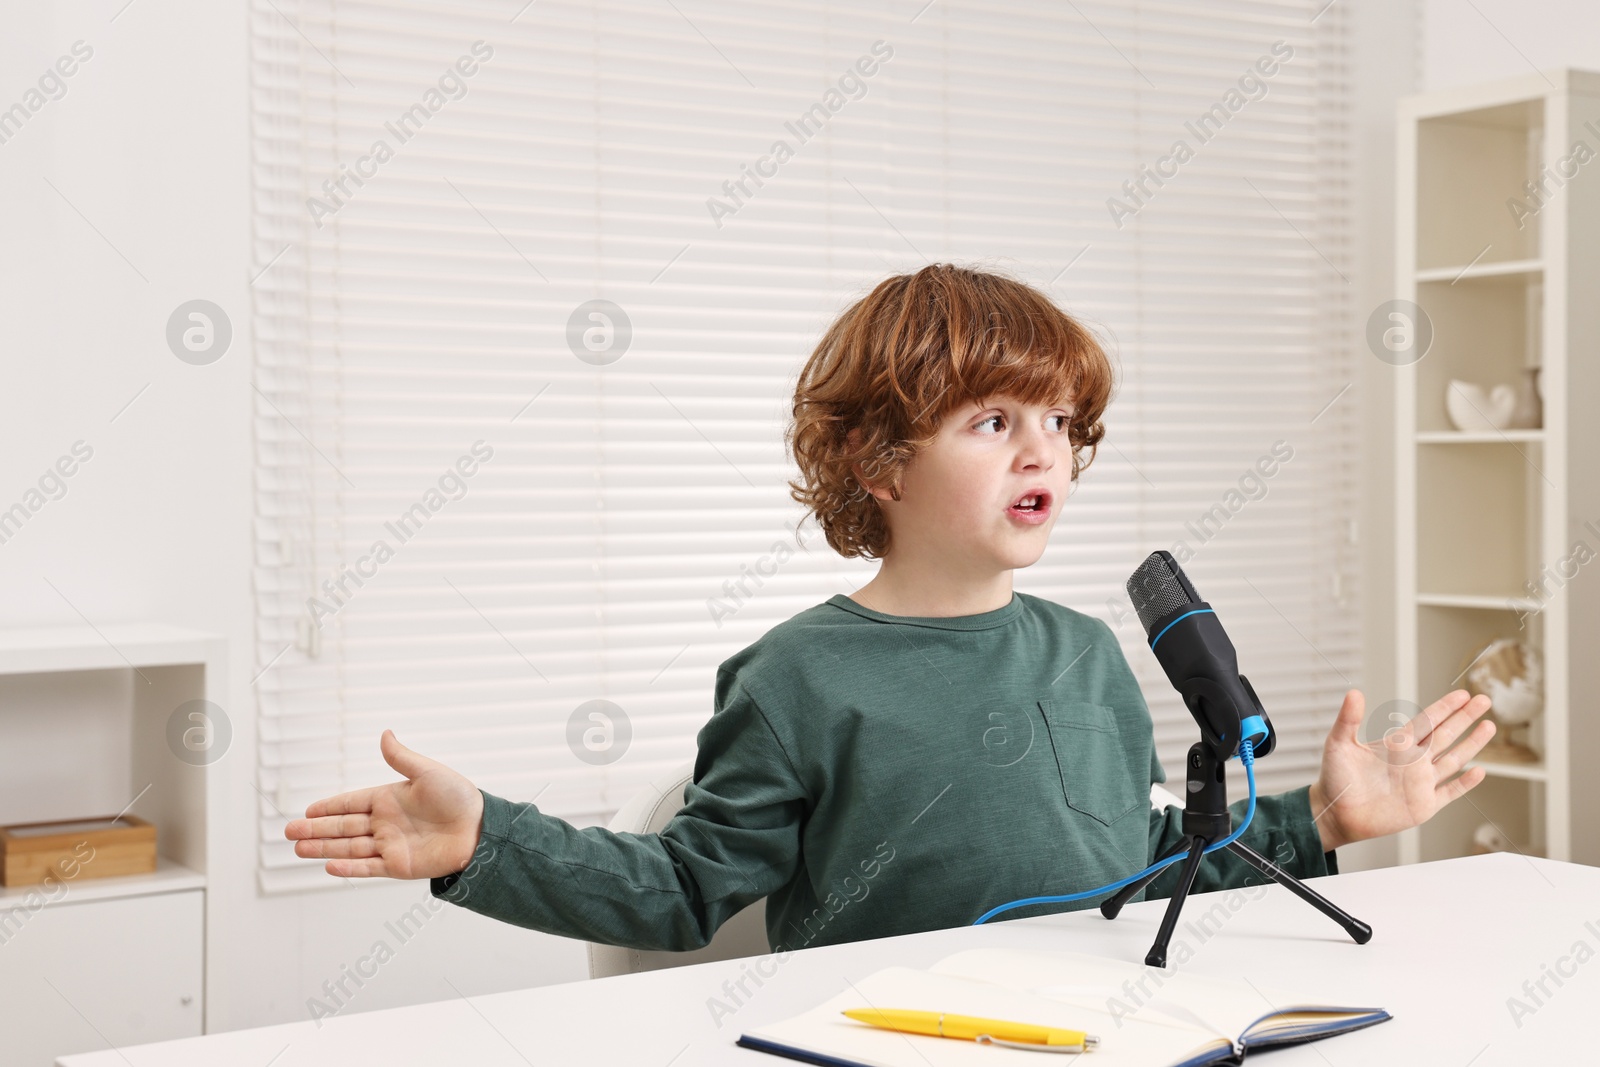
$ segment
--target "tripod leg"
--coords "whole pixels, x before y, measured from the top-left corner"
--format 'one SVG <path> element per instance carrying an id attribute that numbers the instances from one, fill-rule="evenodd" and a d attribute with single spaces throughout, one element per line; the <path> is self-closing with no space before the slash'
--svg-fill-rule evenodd
<path id="1" fill-rule="evenodd" d="M 1248 846 L 1236 841 L 1226 846 L 1228 850 L 1246 861 L 1339 924 L 1356 943 L 1365 944 L 1372 938 L 1372 931 L 1369 925 L 1354 918 L 1293 876 L 1280 868 Z"/>
<path id="2" fill-rule="evenodd" d="M 1203 837 L 1191 837 L 1190 841 L 1189 854 L 1182 867 L 1178 884 L 1161 921 L 1157 936 L 1145 960 L 1148 965 L 1165 968 L 1168 946 L 1181 910 L 1197 876 L 1207 843 Z"/>
<path id="3" fill-rule="evenodd" d="M 1100 909 L 1104 917 L 1108 919 L 1116 918 L 1123 906 L 1146 885 L 1165 871 L 1163 870 L 1128 884 L 1101 904 Z M 1158 863 L 1173 855 L 1186 851 L 1189 846 L 1189 838 L 1181 837 L 1158 855 L 1153 862 Z"/>

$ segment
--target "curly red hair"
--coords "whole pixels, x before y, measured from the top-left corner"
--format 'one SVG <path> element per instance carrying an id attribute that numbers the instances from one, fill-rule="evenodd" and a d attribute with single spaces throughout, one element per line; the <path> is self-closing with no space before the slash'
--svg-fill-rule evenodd
<path id="1" fill-rule="evenodd" d="M 1105 351 L 1089 330 L 1031 285 L 997 273 L 936 262 L 913 273 L 891 276 L 849 307 L 827 329 L 799 375 L 786 443 L 801 473 L 801 481 L 789 481 L 790 495 L 815 515 L 830 546 L 845 557 L 882 558 L 889 546 L 889 530 L 876 499 L 866 491 L 854 469 L 859 464 L 869 483 L 888 486 L 893 499 L 900 500 L 900 480 L 907 463 L 934 439 L 945 416 L 960 406 L 1002 396 L 1030 404 L 1057 404 L 1069 397 L 1073 412 L 1068 431 L 1073 453 L 1073 481 L 1091 464 L 1105 431 L 1101 419 L 1114 390 L 1114 371 Z"/>

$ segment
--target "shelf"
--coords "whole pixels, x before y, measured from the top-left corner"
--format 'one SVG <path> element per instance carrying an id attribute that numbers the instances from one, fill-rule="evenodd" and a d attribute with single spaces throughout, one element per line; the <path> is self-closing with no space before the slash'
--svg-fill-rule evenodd
<path id="1" fill-rule="evenodd" d="M 1544 136 L 1545 101 L 1537 98 L 1431 116 L 1415 122 L 1415 187 L 1402 194 L 1403 207 L 1416 215 L 1415 279 L 1453 281 L 1464 269 L 1483 272 L 1504 267 L 1527 274 L 1529 264 L 1537 266 L 1541 256 L 1540 228 L 1506 210 L 1506 199 L 1540 177 L 1538 161 Z"/>
<path id="2" fill-rule="evenodd" d="M 218 655 L 221 639 L 211 634 L 163 624 L 151 623 L 127 623 L 90 626 L 36 627 L 0 630 L 0 674 L 11 674 L 123 668 L 206 662 Z"/>
<path id="3" fill-rule="evenodd" d="M 1479 278 L 1543 273 L 1543 264 L 1541 259 L 1524 259 L 1520 260 L 1479 262 L 1460 265 L 1421 269 L 1416 272 L 1416 281 L 1425 283 L 1442 281 L 1450 283 Z"/>
<path id="4" fill-rule="evenodd" d="M 1465 769 L 1482 766 L 1489 775 L 1522 780 L 1543 782 L 1548 779 L 1548 772 L 1542 763 L 1515 764 L 1484 760 L 1472 760 L 1467 763 Z"/>
<path id="5" fill-rule="evenodd" d="M 163 622 L 123 622 L 0 629 L 0 825 L 57 822 L 133 813 L 156 828 L 156 861 L 149 872 L 97 876 L 96 864 L 112 862 L 80 848 L 77 863 L 54 864 L 49 881 L 0 887 L 0 924 L 24 925 L 23 934 L 0 948 L 0 996 L 9 1016 L 30 1021 L 0 1060 L 42 1065 L 67 1052 L 169 1040 L 202 1034 L 225 973 L 206 917 L 212 882 L 208 839 L 218 836 L 221 787 L 239 781 L 241 757 L 220 746 L 209 761 L 191 762 L 174 730 L 187 728 L 190 703 L 205 700 L 218 714 L 228 697 L 226 638 Z M 78 981 L 61 993 L 39 978 L 57 973 Z"/>
<path id="6" fill-rule="evenodd" d="M 1420 431 L 1416 433 L 1416 441 L 1420 444 L 1447 444 L 1516 443 L 1521 442 L 1544 443 L 1544 429 L 1508 429 L 1499 431 L 1475 431 L 1471 432 L 1451 430 L 1429 431 Z"/>
<path id="7" fill-rule="evenodd" d="M 1544 430 L 1536 428 L 1460 431 L 1449 417 L 1448 392 L 1451 380 L 1458 379 L 1490 388 L 1506 384 L 1519 394 L 1526 381 L 1525 371 L 1543 361 L 1542 328 L 1544 274 L 1499 273 L 1499 264 L 1479 264 L 1470 282 L 1452 285 L 1447 281 L 1416 285 L 1416 300 L 1432 325 L 1433 337 L 1426 356 L 1417 364 L 1415 390 L 1417 441 L 1431 443 L 1526 441 L 1537 447 L 1545 443 Z"/>
<path id="8" fill-rule="evenodd" d="M 1600 866 L 1600 776 L 1589 773 L 1600 759 L 1600 716 L 1590 714 L 1589 695 L 1600 690 L 1600 583 L 1573 578 L 1578 539 L 1595 544 L 1586 523 L 1600 510 L 1600 421 L 1592 413 L 1600 394 L 1600 320 L 1593 294 L 1600 289 L 1600 250 L 1587 238 L 1600 211 L 1600 185 L 1577 178 L 1581 144 L 1593 144 L 1600 80 L 1595 72 L 1566 70 L 1405 98 L 1397 115 L 1396 277 L 1399 299 L 1413 344 L 1394 363 L 1396 632 L 1394 691 L 1417 701 L 1471 686 L 1466 676 L 1514 671 L 1512 656 L 1485 669 L 1482 652 L 1492 641 L 1517 641 L 1541 657 L 1543 713 L 1528 724 L 1524 741 L 1539 757 L 1522 763 L 1498 746 L 1481 751 L 1465 766 L 1485 769 L 1472 794 L 1397 836 L 1401 863 L 1445 859 L 1474 851 L 1492 830 L 1515 841 L 1518 851 Z M 1449 415 L 1457 380 L 1490 391 L 1509 388 L 1520 404 L 1536 384 L 1544 410 L 1543 427 L 1459 430 Z"/>
<path id="9" fill-rule="evenodd" d="M 0 909 L 16 906 L 31 893 L 41 894 L 48 898 L 55 897 L 51 904 L 64 904 L 125 898 L 206 888 L 204 875 L 163 856 L 158 856 L 157 869 L 151 873 L 95 878 L 74 878 L 58 883 L 0 887 Z"/>
<path id="10" fill-rule="evenodd" d="M 1542 603 L 1535 599 L 1523 597 L 1505 597 L 1470 595 L 1438 594 L 1418 594 L 1417 599 L 1418 606 L 1526 612 L 1537 611 L 1542 607 Z"/>
<path id="11" fill-rule="evenodd" d="M 1418 592 L 1505 601 L 1530 597 L 1525 583 L 1540 572 L 1538 520 L 1542 462 L 1527 457 L 1533 446 L 1523 448 L 1478 446 L 1474 447 L 1416 447 L 1416 495 L 1410 506 L 1415 508 L 1417 585 Z"/>

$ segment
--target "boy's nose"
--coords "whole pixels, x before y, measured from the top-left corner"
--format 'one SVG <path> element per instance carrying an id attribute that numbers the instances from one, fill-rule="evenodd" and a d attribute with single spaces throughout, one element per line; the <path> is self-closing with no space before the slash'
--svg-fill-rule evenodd
<path id="1" fill-rule="evenodd" d="M 1042 429 L 1033 428 L 1020 431 L 1017 437 L 1016 461 L 1019 465 L 1047 470 L 1054 465 L 1054 453 L 1046 434 Z"/>

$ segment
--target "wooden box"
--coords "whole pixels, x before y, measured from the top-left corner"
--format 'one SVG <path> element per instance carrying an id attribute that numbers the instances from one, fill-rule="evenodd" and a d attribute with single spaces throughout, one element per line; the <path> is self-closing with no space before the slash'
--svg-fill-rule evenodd
<path id="1" fill-rule="evenodd" d="M 157 865 L 156 826 L 138 816 L 127 814 L 117 817 L 21 824 L 0 827 L 0 885 L 7 887 L 41 884 L 53 875 L 53 881 L 68 882 L 77 879 L 155 872 Z"/>

